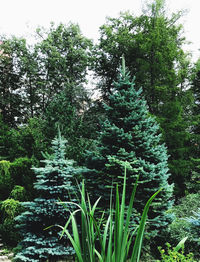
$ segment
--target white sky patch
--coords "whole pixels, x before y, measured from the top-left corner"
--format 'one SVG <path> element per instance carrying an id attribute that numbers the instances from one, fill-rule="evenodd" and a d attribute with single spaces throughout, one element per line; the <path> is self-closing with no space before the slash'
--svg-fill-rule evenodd
<path id="1" fill-rule="evenodd" d="M 51 21 L 55 22 L 56 24 L 61 22 L 67 25 L 69 22 L 78 23 L 82 32 L 86 37 L 97 40 L 99 36 L 99 27 L 104 24 L 106 20 L 106 16 L 113 17 L 118 17 L 120 12 L 129 10 L 135 14 L 140 16 L 142 5 L 145 0 L 0 0 L 0 6 L 1 10 L 0 19 L 0 34 L 22 36 L 28 37 L 33 33 L 36 27 L 43 26 L 48 28 Z M 184 26 L 185 35 L 188 41 L 192 42 L 191 46 L 184 47 L 188 50 L 192 51 L 193 57 L 195 60 L 200 56 L 200 52 L 198 50 L 200 47 L 200 35 L 199 31 L 200 19 L 200 0 L 166 0 L 166 4 L 170 11 L 175 12 L 182 9 L 188 9 L 189 13 L 182 18 L 181 22 Z"/>

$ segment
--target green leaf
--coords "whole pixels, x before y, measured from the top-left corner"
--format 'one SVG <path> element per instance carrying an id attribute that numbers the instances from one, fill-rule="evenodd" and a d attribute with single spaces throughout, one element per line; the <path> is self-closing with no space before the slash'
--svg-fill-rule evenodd
<path id="1" fill-rule="evenodd" d="M 174 249 L 174 251 L 178 251 L 183 248 L 184 248 L 185 241 L 189 238 L 187 237 L 186 237 L 182 239 L 177 245 Z"/>

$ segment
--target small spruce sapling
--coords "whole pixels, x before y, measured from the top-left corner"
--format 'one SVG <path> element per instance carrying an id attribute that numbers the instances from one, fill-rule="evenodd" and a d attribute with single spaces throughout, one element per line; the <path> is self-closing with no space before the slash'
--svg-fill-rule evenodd
<path id="1" fill-rule="evenodd" d="M 48 260 L 51 261 L 56 261 L 64 257 L 72 255 L 74 251 L 67 238 L 60 239 L 60 233 L 56 228 L 51 228 L 48 230 L 43 230 L 49 226 L 58 224 L 61 225 L 65 223 L 66 219 L 70 215 L 68 211 L 58 204 L 59 200 L 66 202 L 72 201 L 76 203 L 77 180 L 79 175 L 82 171 L 82 168 L 74 167 L 74 161 L 65 159 L 65 148 L 66 140 L 64 140 L 59 132 L 59 136 L 52 141 L 52 148 L 54 153 L 49 158 L 42 161 L 45 165 L 44 167 L 32 168 L 37 176 L 37 180 L 34 186 L 39 196 L 32 202 L 23 202 L 23 205 L 27 210 L 19 216 L 16 219 L 23 238 L 21 244 L 21 250 L 16 254 L 15 259 L 17 261 L 24 261 L 31 262 L 36 261 L 40 262 Z M 73 210 L 74 206 L 67 204 L 67 209 Z"/>

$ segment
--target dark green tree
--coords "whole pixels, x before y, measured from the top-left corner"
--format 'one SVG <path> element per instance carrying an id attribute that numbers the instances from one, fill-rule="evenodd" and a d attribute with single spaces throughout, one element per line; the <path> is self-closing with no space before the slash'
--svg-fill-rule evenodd
<path id="1" fill-rule="evenodd" d="M 92 62 L 91 55 L 92 41 L 83 36 L 78 25 L 70 24 L 66 26 L 60 23 L 57 27 L 52 24 L 48 30 L 40 28 L 37 31 L 37 35 L 42 41 L 35 46 L 36 51 L 39 55 L 38 61 L 39 67 L 39 87 L 41 91 L 41 101 L 40 103 L 43 116 L 46 121 L 46 125 L 44 132 L 51 140 L 56 134 L 56 126 L 59 125 L 64 136 L 68 138 L 68 150 L 67 155 L 79 161 L 84 150 L 88 143 L 88 129 L 84 122 L 84 115 L 90 106 L 90 98 L 89 93 L 86 87 L 87 81 L 87 74 Z"/>
<path id="2" fill-rule="evenodd" d="M 46 137 L 51 137 L 55 132 L 58 125 L 61 127 L 62 132 L 68 139 L 67 155 L 79 162 L 83 157 L 83 153 L 86 148 L 91 144 L 89 140 L 91 133 L 91 128 L 88 128 L 85 118 L 85 116 L 90 105 L 89 100 L 90 99 L 86 99 L 81 105 L 76 104 L 76 103 L 71 96 L 74 88 L 74 84 L 68 84 L 68 88 L 67 88 L 60 93 L 56 95 L 49 105 L 46 110 L 45 117 L 45 128 L 44 132 L 46 135 Z"/>
<path id="3" fill-rule="evenodd" d="M 65 95 L 68 94 L 67 99 L 79 110 L 82 103 L 87 97 L 87 93 L 83 85 L 88 81 L 86 79 L 88 67 L 90 67 L 91 61 L 91 55 L 92 41 L 83 36 L 78 25 L 70 24 L 67 26 L 60 24 L 56 27 L 52 23 L 48 31 L 43 28 L 37 28 L 37 37 L 42 40 L 34 47 L 38 55 L 39 73 L 39 80 L 38 86 L 41 91 L 41 108 L 44 113 L 50 102 L 54 100 L 55 96 L 65 90 L 66 90 Z"/>
<path id="4" fill-rule="evenodd" d="M 11 127 L 15 126 L 22 114 L 21 109 L 22 104 L 21 91 L 21 77 L 20 72 L 17 72 L 16 68 L 16 61 L 15 57 L 16 53 L 12 43 L 14 41 L 4 38 L 0 45 L 0 110 L 3 122 L 7 124 L 7 125 Z"/>
<path id="5" fill-rule="evenodd" d="M 192 151 L 192 139 L 191 135 L 189 131 L 191 122 L 190 122 L 188 117 L 183 111 L 183 106 L 181 103 L 180 99 L 175 97 L 170 101 L 165 103 L 162 108 L 162 113 L 160 113 L 157 119 L 160 124 L 162 133 L 162 140 L 166 143 L 169 155 L 168 165 L 171 173 L 170 182 L 175 184 L 174 188 L 174 192 L 176 199 L 185 195 L 187 191 L 187 183 L 191 180 L 190 178 L 191 170 L 195 163 L 191 161 Z"/>
<path id="6" fill-rule="evenodd" d="M 27 44 L 25 39 L 12 38 L 4 40 L 0 46 L 0 70 L 2 70 L 0 78 L 0 108 L 2 116 L 2 120 L 8 128 L 7 132 L 0 143 L 3 151 L 1 155 L 12 161 L 17 157 L 31 157 L 34 155 L 37 159 L 41 159 L 40 151 L 46 151 L 57 132 L 57 125 L 61 127 L 63 135 L 67 137 L 69 145 L 67 155 L 78 160 L 80 159 L 83 151 L 88 144 L 88 128 L 86 129 L 84 114 L 89 107 L 91 102 L 86 87 L 87 81 L 86 76 L 91 63 L 91 55 L 92 41 L 83 36 L 78 25 L 70 24 L 67 26 L 60 24 L 55 27 L 52 23 L 49 29 L 45 29 L 41 28 L 37 29 L 37 43 L 31 46 Z"/>
<path id="7" fill-rule="evenodd" d="M 187 191 L 190 193 L 198 193 L 200 188 L 200 161 L 199 157 L 200 151 L 200 102 L 200 59 L 198 59 L 196 63 L 194 65 L 192 74 L 191 79 L 191 90 L 193 97 L 193 105 L 190 111 L 190 121 L 191 143 L 191 155 L 190 153 L 191 160 L 193 164 L 190 172 L 190 176 L 188 181 L 187 182 Z"/>
<path id="8" fill-rule="evenodd" d="M 199 58 L 197 62 L 194 66 L 192 79 L 191 83 L 192 95 L 193 93 L 194 102 L 192 110 L 193 122 L 191 128 L 191 129 L 193 136 L 193 157 L 199 157 L 199 150 L 200 146 L 199 142 L 200 134 L 200 60 Z"/>
<path id="9" fill-rule="evenodd" d="M 15 49 L 16 57 L 16 63 L 17 65 L 16 70 L 19 71 L 22 76 L 21 87 L 23 105 L 22 108 L 23 118 L 20 120 L 24 123 L 27 123 L 28 119 L 41 116 L 41 101 L 42 91 L 40 87 L 41 80 L 40 79 L 40 63 L 39 59 L 40 55 L 34 45 L 32 46 L 28 45 L 25 39 L 15 39 L 15 41 L 12 41 L 13 47 Z"/>
<path id="10" fill-rule="evenodd" d="M 52 149 L 54 153 L 50 158 L 42 161 L 45 163 L 45 167 L 33 168 L 33 169 L 37 175 L 37 181 L 35 184 L 35 188 L 38 193 L 38 197 L 32 202 L 24 202 L 22 205 L 27 209 L 22 215 L 18 216 L 17 221 L 23 238 L 21 244 L 22 249 L 16 256 L 16 261 L 47 261 L 45 260 L 54 261 L 58 260 L 62 257 L 65 257 L 73 254 L 73 250 L 68 241 L 65 237 L 60 239 L 61 232 L 55 227 L 45 230 L 46 227 L 53 225 L 63 225 L 66 223 L 69 213 L 63 206 L 58 204 L 59 200 L 66 201 L 76 201 L 75 195 L 76 193 L 76 179 L 78 177 L 81 170 L 73 166 L 75 161 L 65 159 L 65 146 L 66 142 L 60 135 L 52 141 Z M 74 205 L 66 204 L 66 207 L 74 209 Z"/>
<path id="11" fill-rule="evenodd" d="M 150 230 L 153 235 L 153 229 L 155 234 L 164 230 L 170 222 L 172 216 L 165 212 L 171 207 L 172 185 L 169 185 L 168 180 L 169 176 L 167 163 L 168 159 L 167 153 L 165 145 L 160 143 L 159 126 L 154 118 L 149 115 L 146 103 L 142 95 L 142 88 L 138 90 L 135 86 L 135 80 L 130 78 L 130 75 L 125 70 L 124 66 L 119 76 L 118 81 L 113 84 L 112 92 L 109 98 L 109 105 L 105 104 L 106 120 L 102 125 L 96 147 L 96 152 L 88 152 L 87 167 L 92 170 L 87 173 L 86 180 L 91 191 L 96 195 L 102 196 L 102 205 L 105 206 L 109 201 L 110 187 L 112 183 L 120 182 L 123 175 L 123 169 L 117 164 L 121 161 L 129 161 L 133 169 L 128 172 L 127 179 L 127 196 L 130 197 L 130 193 L 137 176 L 136 170 L 139 168 L 140 180 L 139 185 L 137 190 L 135 206 L 137 213 L 141 214 L 143 208 L 149 197 L 160 188 L 164 188 L 155 202 L 152 208 L 149 212 Z"/>
<path id="12" fill-rule="evenodd" d="M 5 160 L 1 160 L 0 163 L 0 201 L 4 200 L 8 197 L 13 186 L 13 180 L 10 173 L 10 162 Z"/>
<path id="13" fill-rule="evenodd" d="M 141 16 L 136 16 L 128 12 L 122 14 L 117 18 L 109 18 L 106 23 L 100 29 L 100 41 L 96 51 L 96 64 L 95 68 L 96 76 L 100 77 L 99 87 L 105 102 L 106 100 L 109 104 L 109 95 L 113 87 L 113 81 L 116 81 L 118 72 L 118 64 L 123 53 L 125 57 L 127 66 L 131 74 L 136 76 L 135 83 L 143 88 L 143 93 L 147 102 L 148 109 L 151 114 L 156 116 L 162 130 L 164 141 L 168 149 L 170 165 L 171 179 L 176 184 L 176 196 L 180 196 L 185 194 L 186 184 L 192 164 L 189 157 L 190 153 L 190 140 L 189 125 L 187 114 L 189 112 L 188 107 L 192 100 L 189 99 L 188 90 L 190 62 L 189 57 L 182 49 L 185 39 L 182 33 L 182 25 L 177 22 L 182 15 L 182 11 L 168 16 L 166 10 L 164 0 L 156 0 L 147 5 Z M 176 113 L 172 113 L 174 108 Z M 173 119 L 170 116 L 173 114 Z"/>
<path id="14" fill-rule="evenodd" d="M 181 12 L 174 14 L 170 17 L 166 16 L 164 0 L 154 0 L 151 5 L 147 5 L 141 16 L 136 16 L 130 12 L 123 13 L 117 18 L 108 18 L 106 23 L 100 27 L 100 42 L 97 47 L 95 73 L 101 78 L 99 86 L 105 99 L 108 96 L 114 82 L 117 78 L 120 57 L 124 54 L 128 68 L 132 74 L 136 76 L 136 84 L 143 87 L 143 91 L 149 107 L 149 111 L 153 114 L 158 114 L 161 104 L 177 93 L 180 82 L 184 83 L 184 78 L 187 77 L 186 71 L 184 75 L 182 69 L 185 58 L 185 54 L 182 49 L 185 39 L 182 35 L 182 26 L 176 22 L 181 16 Z"/>

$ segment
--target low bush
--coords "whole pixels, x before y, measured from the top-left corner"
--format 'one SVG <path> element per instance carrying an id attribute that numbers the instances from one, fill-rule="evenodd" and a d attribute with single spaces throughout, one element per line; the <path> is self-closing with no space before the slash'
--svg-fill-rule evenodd
<path id="1" fill-rule="evenodd" d="M 193 240 L 196 244 L 196 248 L 197 247 L 199 251 L 200 249 L 200 209 L 199 207 L 198 211 L 193 213 L 193 214 L 194 215 L 189 218 L 185 220 L 189 223 L 189 231 L 192 236 L 193 236 Z"/>
<path id="2" fill-rule="evenodd" d="M 177 247 L 172 248 L 170 244 L 168 243 L 166 244 L 167 248 L 167 253 L 165 250 L 160 247 L 159 246 L 159 250 L 161 255 L 161 261 L 164 262 L 195 262 L 194 257 L 195 256 L 191 253 L 185 255 L 184 252 L 184 247 L 182 247 L 180 251 L 177 248 Z"/>
<path id="3" fill-rule="evenodd" d="M 170 233 L 170 237 L 169 242 L 173 245 L 175 245 L 177 241 L 179 241 L 185 237 L 187 236 L 188 237 L 187 244 L 185 247 L 186 254 L 191 252 L 194 253 L 195 258 L 200 258 L 199 249 L 195 240 L 196 233 L 192 229 L 188 220 L 189 216 L 190 218 L 199 207 L 200 209 L 200 194 L 190 194 L 180 200 L 178 204 L 171 209 L 170 212 L 174 212 L 175 218 L 171 225 L 169 227 Z"/>
<path id="4" fill-rule="evenodd" d="M 20 157 L 22 158 L 18 158 L 13 161 L 10 166 L 10 173 L 15 185 L 18 185 L 24 187 L 27 193 L 26 196 L 30 200 L 32 200 L 34 197 L 35 191 L 33 187 L 33 183 L 35 182 L 35 175 L 32 169 L 31 169 L 34 164 L 36 164 L 36 160 L 32 158 L 30 159 L 26 157 Z M 26 199 L 22 200 L 25 201 Z"/>
<path id="5" fill-rule="evenodd" d="M 11 175 L 10 168 L 11 164 L 10 162 L 5 160 L 1 160 L 0 163 L 0 200 L 6 200 L 4 199 L 8 198 L 10 191 L 12 188 L 14 183 L 12 178 Z"/>
<path id="6" fill-rule="evenodd" d="M 0 207 L 1 220 L 0 229 L 0 234 L 2 238 L 2 241 L 7 245 L 12 247 L 16 246 L 20 239 L 20 237 L 18 231 L 15 227 L 15 217 L 21 213 L 22 212 L 22 208 L 19 201 L 17 200 L 11 199 L 7 199 L 3 201 L 2 200 Z"/>

